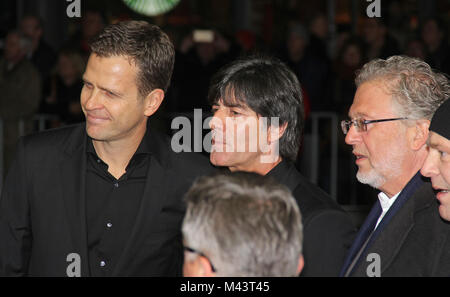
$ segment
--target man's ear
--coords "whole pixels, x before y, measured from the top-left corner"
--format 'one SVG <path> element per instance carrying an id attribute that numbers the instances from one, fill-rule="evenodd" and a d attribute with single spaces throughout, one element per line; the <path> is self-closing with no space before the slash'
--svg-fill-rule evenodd
<path id="1" fill-rule="evenodd" d="M 304 259 L 303 255 L 301 255 L 298 262 L 297 273 L 297 277 L 300 274 L 303 269 L 304 265 Z"/>
<path id="2" fill-rule="evenodd" d="M 154 114 L 158 109 L 163 101 L 165 95 L 163 90 L 161 89 L 155 89 L 151 92 L 150 92 L 144 100 L 144 115 L 148 116 L 148 117 Z"/>
<path id="3" fill-rule="evenodd" d="M 418 120 L 415 125 L 408 129 L 409 134 L 410 145 L 412 149 L 416 151 L 422 148 L 426 143 L 428 138 L 430 121 L 428 120 Z"/>
<path id="4" fill-rule="evenodd" d="M 286 123 L 277 127 L 275 126 L 269 126 L 268 133 L 268 143 L 270 144 L 277 141 L 282 137 L 285 132 L 288 125 L 287 121 Z"/>
<path id="5" fill-rule="evenodd" d="M 200 262 L 200 267 L 201 265 L 200 271 L 203 277 L 215 277 L 216 275 L 216 274 L 212 269 L 212 265 L 209 260 L 205 257 L 203 256 L 199 256 L 198 259 Z"/>

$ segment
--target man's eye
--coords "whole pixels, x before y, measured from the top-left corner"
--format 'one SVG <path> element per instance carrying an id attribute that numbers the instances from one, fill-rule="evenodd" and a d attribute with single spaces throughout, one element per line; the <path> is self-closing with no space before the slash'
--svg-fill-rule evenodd
<path id="1" fill-rule="evenodd" d="M 91 87 L 93 86 L 89 83 L 85 82 L 83 82 L 84 86 L 85 87 L 89 89 L 93 88 Z"/>
<path id="2" fill-rule="evenodd" d="M 440 151 L 441 158 L 447 157 L 449 154 L 446 152 Z"/>
<path id="3" fill-rule="evenodd" d="M 117 96 L 113 93 L 109 91 L 105 91 L 106 95 L 109 97 L 114 97 Z"/>

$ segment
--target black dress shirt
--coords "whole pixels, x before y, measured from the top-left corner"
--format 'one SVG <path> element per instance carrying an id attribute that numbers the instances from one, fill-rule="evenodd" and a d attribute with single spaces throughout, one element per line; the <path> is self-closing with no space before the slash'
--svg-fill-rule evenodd
<path id="1" fill-rule="evenodd" d="M 108 172 L 108 165 L 98 157 L 93 146 L 92 139 L 88 138 L 86 147 L 87 155 L 86 200 L 89 268 L 92 276 L 109 276 L 113 270 L 121 254 L 130 235 L 140 206 L 145 185 L 150 158 L 150 150 L 145 136 L 126 168 L 126 171 L 118 180 Z"/>

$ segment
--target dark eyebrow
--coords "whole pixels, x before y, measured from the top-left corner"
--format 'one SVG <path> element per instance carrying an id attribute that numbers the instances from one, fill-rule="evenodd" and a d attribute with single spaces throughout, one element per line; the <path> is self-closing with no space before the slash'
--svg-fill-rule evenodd
<path id="1" fill-rule="evenodd" d="M 109 89 L 101 86 L 98 86 L 99 89 L 103 91 L 105 91 L 111 93 L 116 96 L 119 97 L 123 97 L 123 94 L 114 90 Z M 89 82 L 83 75 L 82 80 L 86 83 L 91 84 L 93 83 Z"/>

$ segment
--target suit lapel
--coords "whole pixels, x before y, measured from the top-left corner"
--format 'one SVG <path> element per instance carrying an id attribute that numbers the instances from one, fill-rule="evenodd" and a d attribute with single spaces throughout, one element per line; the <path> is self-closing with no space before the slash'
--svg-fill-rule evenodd
<path id="1" fill-rule="evenodd" d="M 364 261 L 369 253 L 376 253 L 380 255 L 381 263 L 381 275 L 389 266 L 401 248 L 409 233 L 414 225 L 414 215 L 417 201 L 420 197 L 418 189 L 423 185 L 422 176 L 418 172 L 404 188 L 394 203 L 381 221 L 361 256 L 358 264 L 352 274 L 356 276 L 367 276 L 366 268 L 369 263 Z"/>
<path id="2" fill-rule="evenodd" d="M 123 274 L 127 272 L 127 267 L 133 260 L 129 258 L 134 256 L 133 248 L 140 245 L 141 241 L 145 238 L 145 230 L 147 230 L 153 225 L 155 220 L 160 212 L 163 205 L 165 195 L 169 185 L 165 183 L 169 182 L 166 177 L 167 171 L 166 157 L 161 157 L 165 154 L 164 149 L 155 137 L 151 137 L 149 142 L 151 153 L 150 162 L 148 170 L 144 192 L 141 201 L 138 212 L 131 234 L 119 259 L 117 264 L 114 269 L 112 275 L 117 277 L 119 272 Z"/>
<path id="3" fill-rule="evenodd" d="M 344 276 L 346 273 L 349 267 L 352 263 L 355 257 L 358 253 L 370 235 L 373 230 L 380 215 L 382 211 L 379 201 L 376 201 L 369 214 L 365 221 L 361 227 L 351 247 L 348 252 L 342 269 L 339 276 Z"/>
<path id="4" fill-rule="evenodd" d="M 73 132 L 66 143 L 63 156 L 60 162 L 61 184 L 61 195 L 64 199 L 65 207 L 71 232 L 72 244 L 74 250 L 69 252 L 79 253 L 81 260 L 81 276 L 89 276 L 89 268 L 87 248 L 86 208 L 85 193 L 86 161 L 86 155 L 85 151 L 87 138 L 85 132 L 85 126 L 83 125 Z"/>

